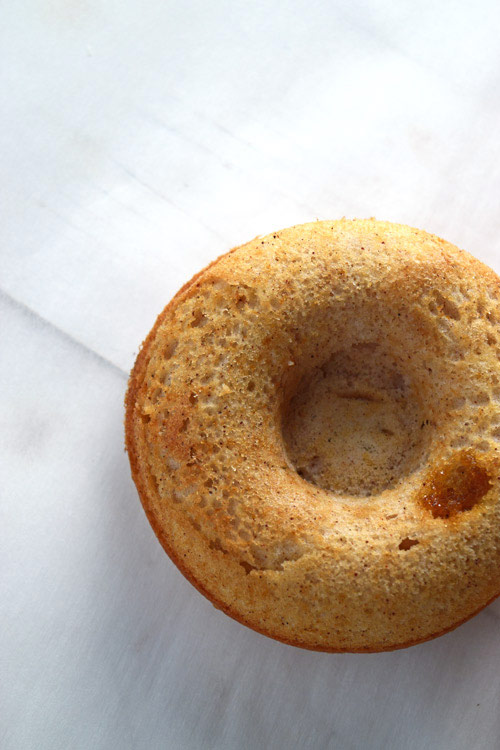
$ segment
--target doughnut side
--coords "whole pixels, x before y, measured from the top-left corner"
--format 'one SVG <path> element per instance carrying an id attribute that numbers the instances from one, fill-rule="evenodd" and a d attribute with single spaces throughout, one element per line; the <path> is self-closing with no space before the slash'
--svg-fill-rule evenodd
<path id="1" fill-rule="evenodd" d="M 494 343 L 490 357 L 473 351 L 494 332 L 486 316 L 494 313 L 498 288 L 498 278 L 470 256 L 424 233 L 378 222 L 320 222 L 257 239 L 221 257 L 185 285 L 159 317 L 142 348 L 131 375 L 126 400 L 126 441 L 132 473 L 148 518 L 164 549 L 186 577 L 217 607 L 252 629 L 289 644 L 317 650 L 369 652 L 406 647 L 449 631 L 481 609 L 499 593 L 498 463 L 495 440 L 497 356 Z M 330 393 L 344 422 L 361 425 L 361 436 L 338 432 L 334 458 L 328 463 L 306 453 L 313 434 L 319 453 Z M 458 480 L 478 501 L 456 512 L 433 515 Z M 383 470 L 349 465 L 341 446 L 349 438 L 350 454 L 362 443 L 370 446 L 371 456 L 384 457 Z M 462 301 L 450 295 L 456 279 L 465 278 L 485 292 L 484 311 L 469 320 L 476 290 Z M 413 426 L 423 413 L 418 440 L 397 442 L 394 425 Z M 409 461 L 390 464 L 390 446 L 407 446 Z M 387 328 L 404 316 L 404 330 L 387 336 Z M 434 469 L 451 478 L 443 490 L 433 477 Z M 447 376 L 446 394 L 435 385 L 442 382 L 434 372 Z M 403 405 L 411 397 L 418 405 L 408 412 Z M 406 364 L 407 348 L 414 348 L 413 363 Z M 379 438 L 374 434 L 379 419 L 385 419 Z M 301 408 L 306 422 L 296 422 Z"/>

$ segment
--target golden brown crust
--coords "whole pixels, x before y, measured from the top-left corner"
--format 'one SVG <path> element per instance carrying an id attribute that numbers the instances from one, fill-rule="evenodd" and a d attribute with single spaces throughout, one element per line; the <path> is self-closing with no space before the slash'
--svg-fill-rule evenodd
<path id="1" fill-rule="evenodd" d="M 498 473 L 498 461 L 493 449 L 486 451 L 484 436 L 478 428 L 496 396 L 490 399 L 487 404 L 473 405 L 477 414 L 481 409 L 481 419 L 477 419 L 473 429 L 478 431 L 478 441 L 471 446 L 460 446 L 461 435 L 455 436 L 456 448 L 477 454 L 478 465 L 487 471 L 491 489 L 478 506 L 457 518 L 442 520 L 429 519 L 422 503 L 410 513 L 399 510 L 403 502 L 408 503 L 410 489 L 416 499 L 426 471 L 435 459 L 436 452 L 433 448 L 432 437 L 418 448 L 426 458 L 423 465 L 409 477 L 402 476 L 396 484 L 397 493 L 390 488 L 374 494 L 377 503 L 387 509 L 397 507 L 403 517 L 395 534 L 387 529 L 388 523 L 381 523 L 382 544 L 370 544 L 370 563 L 378 573 L 388 569 L 391 577 L 380 587 L 392 609 L 400 598 L 404 604 L 415 600 L 422 614 L 408 616 L 403 609 L 394 614 L 395 620 L 384 630 L 388 617 L 388 606 L 381 604 L 381 596 L 373 594 L 374 613 L 367 610 L 354 600 L 350 599 L 350 606 L 356 608 L 354 625 L 349 622 L 349 599 L 343 608 L 332 598 L 344 594 L 349 597 L 346 582 L 352 580 L 345 574 L 340 587 L 335 587 L 330 580 L 332 561 L 345 567 L 346 561 L 354 567 L 362 565 L 359 550 L 356 554 L 338 542 L 339 533 L 331 552 L 328 545 L 328 528 L 326 539 L 311 538 L 309 517 L 303 508 L 293 508 L 299 517 L 299 524 L 284 519 L 289 500 L 280 505 L 279 493 L 282 488 L 290 486 L 294 493 L 303 492 L 308 502 L 318 503 L 324 518 L 338 523 L 337 517 L 321 506 L 326 496 L 324 491 L 304 486 L 304 481 L 292 473 L 294 469 L 279 442 L 279 431 L 274 430 L 276 420 L 282 413 L 284 401 L 277 412 L 272 412 L 269 422 L 269 442 L 261 441 L 255 452 L 266 462 L 267 454 L 258 452 L 267 448 L 276 473 L 280 461 L 287 463 L 285 480 L 276 485 L 274 474 L 266 468 L 259 469 L 259 479 L 263 487 L 269 487 L 274 502 L 263 508 L 256 505 L 256 498 L 263 499 L 261 495 L 244 501 L 244 513 L 239 508 L 237 516 L 227 499 L 229 490 L 234 494 L 234 486 L 221 473 L 221 485 L 214 501 L 215 507 L 211 515 L 206 515 L 205 487 L 213 487 L 213 465 L 209 472 L 207 466 L 213 455 L 205 453 L 202 465 L 197 452 L 205 447 L 195 442 L 195 433 L 214 422 L 205 415 L 213 409 L 209 398 L 202 411 L 197 393 L 187 391 L 194 385 L 188 365 L 190 361 L 188 355 L 169 355 L 169 362 L 183 372 L 183 379 L 180 390 L 176 385 L 167 390 L 152 404 L 152 394 L 159 390 L 159 366 L 163 378 L 166 371 L 162 364 L 161 349 L 174 331 L 182 337 L 187 324 L 198 330 L 201 315 L 201 323 L 204 328 L 221 315 L 219 303 L 211 307 L 214 296 L 213 290 L 218 284 L 223 286 L 223 295 L 232 295 L 237 322 L 257 319 L 248 312 L 253 305 L 268 324 L 273 320 L 272 305 L 276 305 L 276 286 L 263 292 L 257 283 L 265 283 L 275 263 L 285 267 L 288 262 L 288 246 L 297 243 L 296 254 L 300 257 L 303 237 L 316 248 L 316 252 L 322 252 L 327 229 L 331 228 L 348 248 L 347 252 L 343 249 L 346 266 L 360 254 L 358 248 L 353 249 L 352 244 L 376 235 L 382 246 L 391 242 L 391 232 L 399 242 L 413 243 L 421 254 L 413 267 L 393 249 L 387 251 L 389 260 L 396 258 L 395 281 L 400 285 L 403 277 L 406 294 L 413 294 L 421 306 L 421 299 L 414 290 L 417 284 L 427 283 L 427 278 L 419 266 L 429 257 L 438 269 L 444 267 L 459 277 L 465 273 L 474 280 L 475 287 L 469 297 L 473 298 L 488 287 L 490 296 L 487 315 L 498 315 L 496 297 L 498 290 L 498 280 L 492 272 L 467 255 L 438 239 L 415 230 L 371 221 L 364 222 L 325 222 L 293 228 L 265 238 L 260 238 L 219 258 L 198 274 L 180 290 L 159 317 L 141 349 L 130 378 L 126 401 L 126 442 L 131 464 L 132 474 L 148 518 L 165 551 L 189 581 L 217 607 L 235 619 L 259 632 L 289 644 L 315 650 L 334 652 L 368 652 L 390 650 L 416 644 L 450 631 L 479 611 L 499 594 L 498 565 L 500 553 L 498 521 L 498 484 L 493 474 Z M 416 552 L 405 535 L 396 553 L 393 539 L 403 536 L 404 529 L 419 530 L 419 561 L 412 564 L 422 566 L 426 560 L 421 551 L 425 546 L 434 564 L 438 559 L 435 548 L 437 539 L 449 546 L 448 554 L 457 556 L 453 563 L 467 579 L 467 586 L 462 597 L 465 601 L 461 615 L 450 620 L 447 606 L 436 609 L 434 598 L 426 593 L 425 587 L 434 583 L 428 570 L 417 584 L 411 584 L 409 555 Z M 445 318 L 458 323 L 452 330 L 454 336 L 446 345 L 465 349 L 469 341 L 460 328 L 456 303 L 449 294 L 450 287 L 433 267 L 430 274 L 434 283 L 438 280 L 437 295 L 432 291 L 430 306 L 437 304 L 437 320 Z M 357 500 L 348 502 L 341 493 L 338 516 L 345 512 L 359 527 L 355 533 L 364 535 L 369 527 L 366 522 L 373 523 L 372 504 L 367 506 Z M 443 356 L 443 346 L 435 344 L 429 322 L 415 302 L 410 323 L 426 341 L 436 348 L 433 365 Z M 480 388 L 472 391 L 469 400 L 475 398 L 476 391 L 483 397 L 488 388 L 495 394 L 494 379 L 498 370 L 488 359 L 487 376 L 473 362 L 468 369 L 481 379 Z M 300 604 L 302 596 L 307 607 L 315 593 L 315 585 L 323 604 L 323 610 L 318 612 L 318 633 L 314 634 L 316 623 L 313 618 L 301 620 Z M 387 294 L 394 301 L 394 289 L 385 278 L 380 282 L 380 271 L 370 267 L 370 284 L 378 283 L 380 300 Z M 313 270 L 314 293 L 324 294 L 324 277 L 329 274 L 329 267 L 323 263 L 319 271 L 316 265 Z M 266 263 L 264 271 L 257 280 L 253 269 L 261 244 L 271 244 L 271 250 L 263 249 Z M 282 377 L 275 386 L 281 392 L 295 393 L 300 378 L 289 377 L 287 371 L 285 381 Z M 229 396 L 237 379 L 229 380 L 229 386 L 223 378 L 217 381 L 218 395 L 217 407 L 221 405 L 221 398 Z M 438 571 L 443 581 L 436 587 L 441 596 L 456 578 L 457 570 L 450 575 L 443 569 Z M 226 455 L 234 459 L 238 454 L 230 438 L 224 436 L 222 452 L 230 450 Z M 467 553 L 467 560 L 473 560 L 480 572 L 470 572 L 464 557 L 456 551 L 459 542 Z M 227 338 L 221 345 L 216 337 L 219 328 L 209 342 L 213 350 L 227 345 Z M 328 608 L 335 613 L 338 623 L 328 630 Z M 406 578 L 400 585 L 393 575 L 400 564 Z M 292 357 L 308 349 L 302 340 L 293 353 L 288 352 L 287 356 Z M 374 632 L 359 626 L 360 618 L 366 622 L 374 621 Z M 413 586 L 412 597 L 420 597 L 420 601 L 408 598 L 403 590 L 405 585 Z M 284 236 L 284 249 L 280 246 L 281 255 L 274 250 L 275 240 Z M 296 619 L 296 624 L 284 621 L 283 613 L 291 612 Z M 373 573 L 370 586 L 363 588 L 363 594 L 373 590 L 377 576 Z M 339 266 L 338 282 L 345 284 L 345 268 Z M 330 572 L 315 582 L 316 572 L 323 567 Z M 455 402 L 462 398 L 452 381 L 451 388 Z M 264 520 L 272 529 L 272 534 L 260 533 Z M 282 275 L 283 285 L 279 291 L 288 290 L 288 273 Z M 243 538 L 235 540 L 231 524 L 236 525 Z M 284 529 L 285 547 L 276 539 L 280 529 Z M 435 413 L 445 414 L 442 402 L 435 403 Z M 175 495 L 175 486 L 188 492 L 187 497 Z M 360 270 L 367 271 L 362 263 L 371 264 L 371 255 L 363 259 Z M 329 244 L 324 258 L 331 262 L 332 251 Z M 241 357 L 239 353 L 231 355 L 237 364 L 241 364 Z M 451 405 L 447 402 L 446 419 L 450 420 Z M 245 493 L 251 491 L 251 484 L 243 484 Z M 198 485 L 193 491 L 191 482 L 194 476 Z M 370 292 L 363 300 L 363 304 L 374 295 Z M 198 392 L 202 394 L 201 381 L 197 381 Z M 257 294 L 258 300 L 247 300 L 253 294 Z M 205 305 L 201 314 L 199 304 L 202 300 Z M 495 435 L 496 411 L 492 422 Z M 480 353 L 478 361 L 485 362 L 484 355 Z M 241 305 L 245 306 L 246 319 L 241 311 Z M 191 422 L 195 424 L 194 432 L 190 433 Z M 276 611 L 282 606 L 282 612 L 277 618 Z M 453 604 L 451 610 L 458 612 L 457 605 Z M 248 377 L 241 386 L 247 388 Z M 251 263 L 245 265 L 245 259 L 251 258 Z M 475 448 L 482 443 L 481 453 Z M 415 566 L 417 577 L 422 572 Z M 304 594 L 296 590 L 304 586 Z M 321 284 L 316 280 L 321 273 Z M 454 455 L 459 455 L 461 450 L 455 450 Z M 244 339 L 238 339 L 241 348 Z M 260 538 L 261 549 L 256 548 Z M 408 637 L 414 631 L 417 637 Z M 198 296 L 201 289 L 205 297 Z M 242 278 L 237 278 L 241 268 Z M 221 500 L 226 490 L 226 500 Z M 355 312 L 361 315 L 359 306 Z M 210 445 L 210 437 L 204 441 Z M 249 538 L 249 527 L 253 536 Z M 242 517 L 246 525 L 242 526 Z M 464 372 L 458 374 L 463 378 Z"/>

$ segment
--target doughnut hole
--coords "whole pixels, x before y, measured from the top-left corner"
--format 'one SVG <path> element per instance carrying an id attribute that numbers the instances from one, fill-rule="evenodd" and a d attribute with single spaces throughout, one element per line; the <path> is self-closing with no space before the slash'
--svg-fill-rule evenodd
<path id="1" fill-rule="evenodd" d="M 354 496 L 376 495 L 391 487 L 418 467 L 424 457 L 429 427 L 420 399 L 412 384 L 394 358 L 374 343 L 353 345 L 350 349 L 337 352 L 320 367 L 305 375 L 285 403 L 282 418 L 282 432 L 287 453 L 298 474 L 305 480 L 327 491 Z"/>

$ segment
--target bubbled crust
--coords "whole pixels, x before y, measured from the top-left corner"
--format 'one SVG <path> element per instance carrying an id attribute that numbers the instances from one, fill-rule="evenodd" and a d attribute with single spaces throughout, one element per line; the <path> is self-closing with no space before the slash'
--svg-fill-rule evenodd
<path id="1" fill-rule="evenodd" d="M 500 284 L 496 275 L 473 257 L 438 238 L 408 227 L 380 222 L 343 220 L 298 226 L 255 240 L 221 257 L 185 285 L 159 317 L 136 361 L 127 392 L 126 440 L 134 478 L 146 513 L 166 552 L 195 586 L 226 613 L 266 635 L 303 647 L 329 651 L 376 651 L 404 647 L 446 632 L 477 612 L 499 594 L 500 530 L 499 477 L 500 417 L 500 338 L 498 334 Z M 388 353 L 418 396 L 423 415 L 415 466 L 385 489 L 362 497 L 325 490 L 299 476 L 286 451 L 282 428 L 283 417 L 299 384 L 339 352 L 365 352 L 367 358 L 382 350 Z M 488 491 L 474 507 L 449 518 L 435 517 L 422 500 L 434 473 L 466 452 L 488 476 Z"/>

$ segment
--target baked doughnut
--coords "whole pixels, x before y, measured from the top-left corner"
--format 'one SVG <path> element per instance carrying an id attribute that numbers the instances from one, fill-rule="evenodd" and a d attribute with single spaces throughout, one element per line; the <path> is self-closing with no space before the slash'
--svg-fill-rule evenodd
<path id="1" fill-rule="evenodd" d="M 177 567 L 218 608 L 257 631 L 290 644 L 325 651 L 379 651 L 405 647 L 442 634 L 474 615 L 500 593 L 500 281 L 495 273 L 472 256 L 437 237 L 409 227 L 371 220 L 315 222 L 260 237 L 223 255 L 184 286 L 162 312 L 142 348 L 131 375 L 126 400 L 126 441 L 133 475 L 144 509 L 158 538 Z"/>

